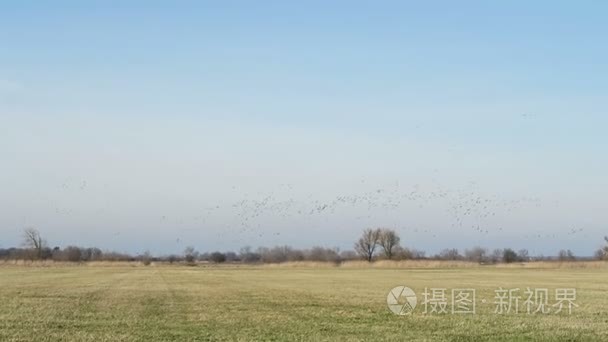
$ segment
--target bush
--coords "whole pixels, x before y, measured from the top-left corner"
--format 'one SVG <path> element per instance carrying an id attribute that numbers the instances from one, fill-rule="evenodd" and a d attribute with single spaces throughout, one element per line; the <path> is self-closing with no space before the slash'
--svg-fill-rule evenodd
<path id="1" fill-rule="evenodd" d="M 141 256 L 140 257 L 140 261 L 144 264 L 142 265 L 148 266 L 150 265 L 152 261 L 152 257 L 149 251 L 147 251 Z"/>
<path id="2" fill-rule="evenodd" d="M 571 250 L 567 249 L 569 250 L 560 250 L 558 254 L 558 260 L 561 261 L 572 261 L 576 260 L 576 258 Z"/>
<path id="3" fill-rule="evenodd" d="M 198 256 L 198 252 L 193 248 L 195 247 L 188 246 L 184 251 L 184 260 L 189 264 L 194 264 L 194 262 Z"/>
<path id="4" fill-rule="evenodd" d="M 176 255 L 172 255 L 174 254 L 170 255 L 165 259 L 171 264 L 172 264 L 180 260 L 180 258 Z"/>
<path id="5" fill-rule="evenodd" d="M 594 254 L 594 258 L 597 260 L 604 260 L 606 255 L 606 254 L 603 248 L 596 250 L 596 252 Z"/>
<path id="6" fill-rule="evenodd" d="M 226 261 L 226 255 L 220 252 L 214 252 L 210 254 L 209 259 L 211 261 L 215 263 L 222 263 Z"/>
<path id="7" fill-rule="evenodd" d="M 247 246 L 244 246 L 239 252 L 239 259 L 243 262 L 248 263 L 252 263 L 259 262 L 261 258 L 260 254 L 258 253 L 252 252 L 251 247 Z"/>
<path id="8" fill-rule="evenodd" d="M 517 252 L 518 256 L 518 260 L 522 262 L 527 262 L 530 260 L 529 253 L 527 249 L 522 249 Z"/>
<path id="9" fill-rule="evenodd" d="M 80 248 L 79 247 L 71 246 L 67 246 L 63 251 L 63 253 L 65 260 L 72 262 L 77 262 L 81 261 L 82 253 Z"/>
<path id="10" fill-rule="evenodd" d="M 480 264 L 486 262 L 487 258 L 488 252 L 485 248 L 479 247 L 473 247 L 473 248 L 465 250 L 465 258 L 470 261 L 480 263 Z"/>
<path id="11" fill-rule="evenodd" d="M 306 253 L 306 259 L 312 261 L 328 262 L 332 262 L 336 263 L 340 261 L 340 258 L 336 250 L 328 248 L 320 247 L 316 246 L 318 247 L 314 247 Z"/>
<path id="12" fill-rule="evenodd" d="M 503 262 L 507 263 L 511 263 L 516 262 L 519 260 L 517 253 L 513 250 L 509 248 L 507 248 L 503 250 Z"/>
<path id="13" fill-rule="evenodd" d="M 305 260 L 303 251 L 293 249 L 289 246 L 277 246 L 270 249 L 262 247 L 258 249 L 258 253 L 261 257 L 261 261 L 265 263 L 280 263 L 290 261 L 301 261 Z"/>
<path id="14" fill-rule="evenodd" d="M 341 261 L 354 260 L 360 259 L 359 258 L 358 254 L 354 251 L 350 250 L 344 250 L 346 251 L 342 251 L 339 255 Z"/>
<path id="15" fill-rule="evenodd" d="M 434 258 L 441 260 L 460 260 L 463 258 L 462 257 L 459 252 L 458 249 L 444 249 Z"/>

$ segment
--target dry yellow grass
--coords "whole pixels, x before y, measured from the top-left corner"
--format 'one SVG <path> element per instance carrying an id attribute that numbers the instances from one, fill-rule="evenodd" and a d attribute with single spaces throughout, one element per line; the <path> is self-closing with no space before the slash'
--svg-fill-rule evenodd
<path id="1" fill-rule="evenodd" d="M 228 264 L 193 267 L 164 264 L 147 267 L 132 263 L 110 266 L 107 262 L 102 264 L 49 267 L 25 267 L 10 265 L 0 268 L 0 341 L 318 341 L 593 341 L 607 341 L 608 273 L 600 269 L 533 269 L 525 265 L 512 265 L 508 267 L 482 266 L 469 267 L 456 263 L 448 264 L 461 266 L 448 269 L 423 269 L 444 266 L 441 262 L 410 261 L 406 262 L 350 263 L 337 267 L 322 263 L 288 263 L 280 265 L 257 266 Z M 498 287 L 509 289 L 542 288 L 577 288 L 577 306 L 572 313 L 526 314 L 521 305 L 519 313 L 496 314 L 494 299 Z M 427 287 L 462 288 L 476 288 L 477 310 L 475 315 L 441 314 L 425 314 L 421 296 Z M 418 295 L 419 305 L 413 315 L 399 316 L 393 314 L 387 307 L 387 294 L 394 286 L 409 286 Z M 569 267 L 573 264 L 544 263 L 541 267 Z"/>
<path id="2" fill-rule="evenodd" d="M 425 269 L 479 268 L 540 269 L 608 269 L 608 261 L 570 261 L 566 262 L 554 261 L 539 261 L 520 263 L 479 264 L 474 262 L 462 261 L 420 260 L 402 260 L 398 261 L 388 260 L 381 260 L 370 263 L 365 261 L 346 261 L 341 263 L 327 262 L 303 261 L 265 264 L 250 264 L 232 263 L 216 264 L 205 262 L 198 262 L 194 267 L 237 267 L 284 268 L 334 268 L 357 269 Z M 74 267 L 78 266 L 99 267 L 172 267 L 179 266 L 188 267 L 193 266 L 180 263 L 154 262 L 147 266 L 137 261 L 130 262 L 122 261 L 97 261 L 78 263 L 47 260 L 41 261 L 5 260 L 0 262 L 0 266 L 8 267 L 12 266 L 19 267 Z"/>

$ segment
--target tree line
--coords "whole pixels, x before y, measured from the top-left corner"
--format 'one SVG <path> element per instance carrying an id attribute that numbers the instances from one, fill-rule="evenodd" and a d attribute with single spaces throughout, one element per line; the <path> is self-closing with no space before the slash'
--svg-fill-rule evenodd
<path id="1" fill-rule="evenodd" d="M 276 263 L 306 261 L 339 263 L 344 261 L 363 260 L 370 262 L 378 260 L 435 260 L 466 261 L 480 263 L 507 263 L 545 260 L 574 261 L 580 259 L 570 250 L 560 250 L 556 256 L 545 257 L 541 255 L 531 256 L 526 249 L 515 250 L 508 248 L 490 250 L 482 247 L 473 247 L 461 251 L 455 248 L 447 248 L 433 255 L 428 255 L 423 251 L 401 246 L 401 238 L 395 230 L 385 228 L 365 229 L 350 251 L 318 246 L 307 249 L 299 249 L 288 246 L 260 247 L 254 249 L 249 246 L 242 247 L 238 252 L 230 251 L 199 252 L 192 246 L 188 247 L 180 254 L 174 254 L 155 256 L 148 252 L 135 255 L 110 251 L 104 251 L 95 247 L 68 246 L 63 248 L 57 247 L 51 248 L 37 229 L 29 228 L 23 231 L 23 242 L 21 247 L 0 248 L 0 260 L 48 260 L 70 262 L 109 261 L 139 261 L 145 264 L 153 262 L 161 262 L 194 264 L 198 262 L 225 263 Z M 593 253 L 596 260 L 608 260 L 608 237 L 605 237 L 605 245 Z"/>
<path id="2" fill-rule="evenodd" d="M 367 229 L 363 231 L 359 240 L 355 243 L 354 248 L 360 258 L 369 261 L 381 259 L 396 260 L 419 259 L 466 261 L 481 263 L 498 263 L 502 262 L 506 263 L 536 261 L 545 260 L 574 261 L 581 258 L 575 256 L 573 252 L 568 249 L 560 250 L 556 256 L 542 256 L 544 255 L 531 256 L 526 248 L 516 251 L 510 248 L 500 248 L 491 250 L 477 246 L 469 249 L 465 249 L 462 254 L 457 248 L 447 248 L 442 250 L 437 254 L 426 257 L 424 252 L 405 248 L 400 246 L 400 238 L 396 231 L 391 229 L 380 228 L 378 229 Z M 599 260 L 608 260 L 608 237 L 604 238 L 606 245 L 595 251 L 593 258 Z"/>

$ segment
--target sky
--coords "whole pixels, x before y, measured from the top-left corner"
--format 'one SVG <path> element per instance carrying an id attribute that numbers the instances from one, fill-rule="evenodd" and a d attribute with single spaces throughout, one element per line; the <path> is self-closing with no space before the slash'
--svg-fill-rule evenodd
<path id="1" fill-rule="evenodd" d="M 286 244 L 304 249 L 315 245 L 351 249 L 363 228 L 390 227 L 400 233 L 403 245 L 433 253 L 448 247 L 528 248 L 532 254 L 554 255 L 565 247 L 580 255 L 592 255 L 607 234 L 608 147 L 608 48 L 606 44 L 608 4 L 597 1 L 424 1 L 174 1 L 0 1 L 0 247 L 19 245 L 24 227 L 36 227 L 52 246 L 81 245 L 128 252 L 179 253 L 188 245 L 206 251 Z"/>

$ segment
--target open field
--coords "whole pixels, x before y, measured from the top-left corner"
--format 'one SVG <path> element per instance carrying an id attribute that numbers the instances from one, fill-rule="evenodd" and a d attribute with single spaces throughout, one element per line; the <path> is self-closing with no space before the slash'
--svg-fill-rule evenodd
<path id="1" fill-rule="evenodd" d="M 454 341 L 485 340 L 489 341 L 534 340 L 554 341 L 559 340 L 608 341 L 608 271 L 598 268 L 572 269 L 479 267 L 473 268 L 418 269 L 303 267 L 201 267 L 167 266 L 134 267 L 120 266 L 25 267 L 9 266 L 0 267 L 0 341 L 57 341 L 244 340 L 387 340 Z M 520 314 L 495 315 L 495 290 L 499 288 L 547 288 L 550 292 L 549 304 L 554 304 L 553 291 L 557 288 L 576 288 L 577 296 L 573 313 L 527 315 L 520 300 Z M 476 288 L 476 314 L 425 314 L 421 301 L 425 287 L 447 288 L 449 299 L 453 288 Z M 399 316 L 388 311 L 386 300 L 388 292 L 397 285 L 407 285 L 417 293 L 418 304 L 413 315 Z"/>

